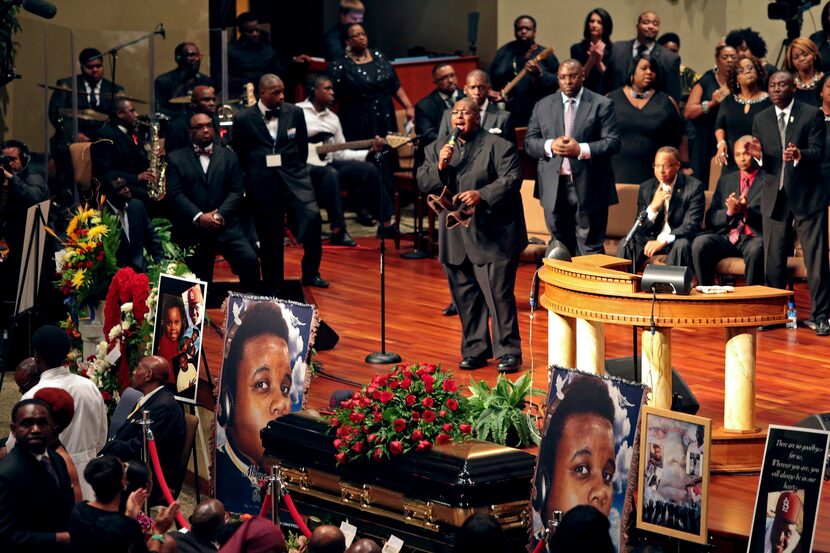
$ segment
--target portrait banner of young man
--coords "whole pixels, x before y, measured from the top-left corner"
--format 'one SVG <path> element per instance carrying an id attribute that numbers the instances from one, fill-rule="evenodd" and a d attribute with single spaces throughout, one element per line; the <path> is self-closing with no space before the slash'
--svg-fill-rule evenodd
<path id="1" fill-rule="evenodd" d="M 307 363 L 319 322 L 315 306 L 270 298 L 230 293 L 226 304 L 225 335 L 216 422 L 214 426 L 212 480 L 213 492 L 229 512 L 255 514 L 259 513 L 263 496 L 262 482 L 268 476 L 263 462 L 264 450 L 259 432 L 272 420 L 289 413 L 302 410 L 305 406 L 310 375 Z"/>
<path id="2" fill-rule="evenodd" d="M 157 303 L 153 321 L 154 326 L 152 350 L 152 354 L 161 356 L 169 361 L 173 370 L 173 381 L 175 385 L 175 396 L 177 400 L 189 403 L 196 403 L 199 380 L 208 381 L 208 376 L 201 367 L 201 348 L 207 293 L 207 283 L 203 281 L 162 274 L 159 280 Z"/>
<path id="3" fill-rule="evenodd" d="M 749 553 L 791 553 L 811 551 L 816 528 L 819 504 L 821 498 L 830 434 L 824 431 L 802 428 L 770 425 L 767 438 L 747 551 Z"/>
<path id="4" fill-rule="evenodd" d="M 645 386 L 618 379 L 557 367 L 553 367 L 544 426 L 531 493 L 530 511 L 531 529 L 531 547 L 536 547 L 558 510 L 563 515 L 576 506 L 591 505 L 608 518 L 610 538 L 618 552 L 622 550 L 624 529 L 631 510 L 637 467 L 635 451 L 640 413 L 646 390 Z M 634 484 L 629 491 L 629 481 Z"/>

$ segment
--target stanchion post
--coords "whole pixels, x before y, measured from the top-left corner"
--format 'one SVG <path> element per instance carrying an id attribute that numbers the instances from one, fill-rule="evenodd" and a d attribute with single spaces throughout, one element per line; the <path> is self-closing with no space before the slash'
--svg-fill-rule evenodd
<path id="1" fill-rule="evenodd" d="M 142 417 L 140 421 L 136 421 L 136 423 L 142 426 L 142 438 L 143 436 L 142 445 L 143 445 L 142 452 L 142 460 L 147 466 L 152 467 L 152 464 L 149 458 L 148 443 L 148 435 L 150 435 L 150 425 L 153 421 L 149 418 L 151 413 L 147 410 L 142 410 Z M 149 498 L 145 500 L 144 509 L 145 514 L 149 513 Z"/>
<path id="2" fill-rule="evenodd" d="M 271 519 L 273 523 L 279 526 L 279 516 L 278 511 L 282 496 L 282 484 L 279 479 L 279 467 L 275 463 L 271 468 L 271 474 L 269 480 L 271 504 Z"/>

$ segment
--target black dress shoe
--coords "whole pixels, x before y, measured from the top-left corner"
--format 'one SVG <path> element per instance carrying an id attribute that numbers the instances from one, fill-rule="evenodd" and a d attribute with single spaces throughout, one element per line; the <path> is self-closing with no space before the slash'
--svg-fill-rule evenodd
<path id="1" fill-rule="evenodd" d="M 376 234 L 377 238 L 388 238 L 392 239 L 396 237 L 398 232 L 397 227 L 393 224 L 394 225 L 385 226 L 379 225 Z"/>
<path id="2" fill-rule="evenodd" d="M 321 288 L 329 288 L 330 285 L 329 282 L 322 278 L 319 273 L 309 278 L 304 277 L 302 280 L 302 284 L 307 286 L 311 286 Z"/>
<path id="3" fill-rule="evenodd" d="M 500 372 L 506 373 L 511 372 L 516 372 L 522 363 L 522 359 L 521 355 L 505 354 L 500 359 L 497 369 Z"/>
<path id="4" fill-rule="evenodd" d="M 353 247 L 358 246 L 356 242 L 350 235 L 346 230 L 341 230 L 331 235 L 329 242 L 330 245 L 341 246 Z"/>
<path id="5" fill-rule="evenodd" d="M 827 317 L 821 317 L 816 320 L 815 332 L 817 336 L 826 336 L 830 335 L 830 322 Z"/>
<path id="6" fill-rule="evenodd" d="M 456 307 L 453 303 L 450 303 L 446 308 L 442 310 L 442 315 L 445 316 L 454 316 L 458 315 L 458 311 Z"/>
<path id="7" fill-rule="evenodd" d="M 376 222 L 374 218 L 370 215 L 368 211 L 363 210 L 357 213 L 357 221 L 359 225 L 366 226 L 373 226 Z"/>
<path id="8" fill-rule="evenodd" d="M 487 360 L 481 357 L 468 356 L 463 358 L 461 362 L 459 362 L 459 368 L 465 370 L 472 370 L 484 367 L 487 363 Z"/>

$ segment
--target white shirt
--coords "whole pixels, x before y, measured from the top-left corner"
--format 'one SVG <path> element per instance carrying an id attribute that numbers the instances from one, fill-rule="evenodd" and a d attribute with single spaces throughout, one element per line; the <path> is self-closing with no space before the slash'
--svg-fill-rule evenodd
<path id="1" fill-rule="evenodd" d="M 659 235 L 656 237 L 657 241 L 666 244 L 672 243 L 676 237 L 671 232 L 668 220 L 668 213 L 666 212 L 664 224 Z M 653 211 L 650 205 L 647 208 L 647 215 L 649 222 L 653 223 L 657 219 L 658 211 Z M 674 180 L 670 183 L 660 183 L 660 187 L 663 189 L 667 189 L 673 193 L 677 178 L 676 174 Z"/>
<path id="2" fill-rule="evenodd" d="M 100 392 L 92 381 L 82 376 L 71 373 L 67 367 L 57 367 L 43 372 L 38 384 L 23 395 L 21 399 L 31 399 L 39 389 L 52 387 L 63 389 L 73 397 L 75 412 L 70 425 L 60 434 L 60 439 L 73 461 L 80 477 L 81 489 L 84 499 L 94 500 L 94 492 L 82 475 L 85 467 L 105 445 L 107 433 L 107 418 L 106 407 Z M 9 451 L 14 447 L 14 437 L 10 436 L 6 446 Z"/>
<path id="3" fill-rule="evenodd" d="M 88 99 L 89 104 L 92 105 L 92 98 L 94 95 L 95 101 L 95 105 L 100 106 L 101 104 L 100 97 L 102 80 L 99 80 L 94 87 L 91 87 L 89 83 L 84 79 L 83 80 L 84 85 Z"/>
<path id="4" fill-rule="evenodd" d="M 787 106 L 782 109 L 775 105 L 776 127 L 780 117 L 782 113 L 784 114 L 785 128 L 785 135 L 786 133 L 786 129 L 791 121 L 791 114 L 794 103 L 794 97 Z M 760 168 L 763 166 L 763 157 L 759 158 L 754 158 Z M 793 167 L 796 167 L 798 164 L 798 160 L 793 160 Z M 782 148 L 782 154 L 787 145 L 783 143 Z"/>
<path id="5" fill-rule="evenodd" d="M 644 52 L 645 55 L 650 55 L 653 50 L 655 46 L 656 42 L 652 42 L 649 46 L 640 42 L 635 38 L 632 45 L 632 58 L 637 57 L 638 53 L 638 48 L 641 44 L 646 48 Z"/>
<path id="6" fill-rule="evenodd" d="M 326 108 L 319 113 L 310 100 L 306 100 L 295 104 L 303 110 L 309 139 L 321 133 L 331 134 L 332 138 L 328 139 L 324 144 L 342 144 L 346 143 L 340 120 L 337 114 Z M 327 163 L 334 161 L 366 161 L 368 149 L 358 150 L 348 149 L 340 151 L 328 153 L 325 158 Z M 314 144 L 309 144 L 309 148 L 313 148 Z"/>
<path id="7" fill-rule="evenodd" d="M 259 99 L 257 104 L 266 126 L 273 140 L 276 142 L 277 132 L 278 134 L 279 121 L 279 117 L 274 117 L 269 120 L 265 118 L 265 113 L 268 111 L 274 111 L 268 109 L 263 103 L 261 99 Z"/>
<path id="8" fill-rule="evenodd" d="M 129 224 L 129 219 L 127 214 L 126 209 L 119 209 L 107 199 L 107 203 L 116 215 L 120 223 L 127 238 L 128 243 L 130 241 Z"/>
<path id="9" fill-rule="evenodd" d="M 571 99 L 575 101 L 572 107 L 575 116 L 579 106 L 584 91 L 584 87 L 582 87 L 574 98 L 571 98 L 560 92 L 560 97 L 563 104 L 563 115 L 568 100 Z M 591 159 L 591 154 L 588 143 L 579 143 L 580 153 L 576 159 L 580 160 Z M 544 144 L 544 149 L 546 157 L 553 157 L 552 146 L 553 139 L 547 139 Z"/>

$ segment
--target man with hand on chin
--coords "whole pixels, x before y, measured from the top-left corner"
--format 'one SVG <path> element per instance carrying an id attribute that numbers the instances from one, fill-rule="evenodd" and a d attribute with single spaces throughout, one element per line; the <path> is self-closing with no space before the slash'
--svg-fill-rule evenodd
<path id="1" fill-rule="evenodd" d="M 520 192 L 521 175 L 515 146 L 495 135 L 482 130 L 480 124 L 480 109 L 476 101 L 466 98 L 455 102 L 452 112 L 452 124 L 460 130 L 457 144 L 435 142 L 426 149 L 424 163 L 418 170 L 418 184 L 422 193 L 440 193 L 445 186 L 452 194 L 454 207 L 465 206 L 471 213 L 469 225 L 447 228 L 447 211 L 442 212 L 439 227 L 439 258 L 449 281 L 453 302 L 458 308 L 462 325 L 462 360 L 458 367 L 469 370 L 485 366 L 490 357 L 499 357 L 498 371 L 515 372 L 522 362 L 514 287 L 519 255 L 525 246 L 526 232 Z M 488 324 L 492 315 L 492 340 Z"/>

